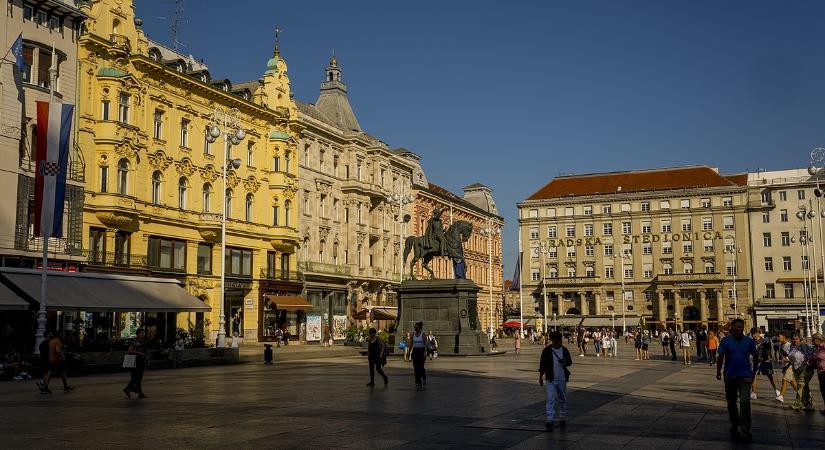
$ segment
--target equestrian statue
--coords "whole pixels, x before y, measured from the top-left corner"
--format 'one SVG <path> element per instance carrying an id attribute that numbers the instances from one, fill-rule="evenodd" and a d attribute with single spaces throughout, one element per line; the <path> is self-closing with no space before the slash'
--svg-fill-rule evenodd
<path id="1" fill-rule="evenodd" d="M 436 208 L 433 212 L 423 236 L 410 236 L 405 241 L 403 260 L 406 262 L 411 252 L 413 256 L 410 265 L 410 279 L 416 280 L 413 270 L 416 263 L 422 259 L 422 267 L 430 274 L 430 279 L 434 279 L 435 275 L 428 265 L 434 257 L 446 257 L 452 260 L 454 271 L 455 279 L 466 279 L 466 264 L 464 260 L 464 254 L 463 243 L 469 239 L 473 228 L 469 222 L 463 221 L 456 221 L 445 230 L 441 218 L 443 210 Z"/>

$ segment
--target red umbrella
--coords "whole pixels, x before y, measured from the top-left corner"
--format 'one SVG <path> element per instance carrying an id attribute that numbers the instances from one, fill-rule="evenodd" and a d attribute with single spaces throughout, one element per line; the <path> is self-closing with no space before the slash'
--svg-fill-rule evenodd
<path id="1" fill-rule="evenodd" d="M 511 321 L 504 322 L 501 326 L 504 328 L 520 328 L 522 323 L 516 320 L 509 320 Z"/>

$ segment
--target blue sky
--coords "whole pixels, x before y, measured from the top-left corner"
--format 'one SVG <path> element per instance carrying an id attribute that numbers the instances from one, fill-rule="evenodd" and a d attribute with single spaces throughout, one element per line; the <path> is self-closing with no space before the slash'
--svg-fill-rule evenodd
<path id="1" fill-rule="evenodd" d="M 184 17 L 178 36 L 183 51 L 205 59 L 213 76 L 240 81 L 259 78 L 272 51 L 275 26 L 281 27 L 282 55 L 286 58 L 296 99 L 314 103 L 325 65 L 334 49 L 341 66 L 352 104 L 363 129 L 395 147 L 406 147 L 419 153 L 430 181 L 457 192 L 475 181 L 490 186 L 505 220 L 505 277 L 511 278 L 517 251 L 516 204 L 558 175 L 707 163 L 726 172 L 806 166 L 809 150 L 825 141 L 825 1 L 702 1 L 634 0 L 520 1 L 340 1 L 184 0 Z M 170 44 L 170 22 L 158 17 L 172 17 L 173 0 L 136 0 L 136 11 L 150 37 Z"/>

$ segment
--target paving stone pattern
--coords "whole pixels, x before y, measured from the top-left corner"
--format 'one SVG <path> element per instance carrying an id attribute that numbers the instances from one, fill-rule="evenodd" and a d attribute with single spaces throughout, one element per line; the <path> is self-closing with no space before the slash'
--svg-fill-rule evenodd
<path id="1" fill-rule="evenodd" d="M 53 395 L 40 395 L 32 382 L 0 382 L 0 448 L 462 448 L 534 448 L 631 449 L 825 448 L 825 415 L 792 411 L 774 400 L 768 382 L 759 380 L 759 399 L 753 402 L 755 442 L 747 446 L 730 442 L 722 386 L 709 364 L 684 365 L 663 360 L 635 361 L 625 345 L 617 358 L 574 357 L 570 387 L 570 421 L 549 432 L 544 429 L 544 391 L 537 383 L 538 346 L 524 346 L 522 355 L 440 358 L 427 364 L 428 384 L 424 391 L 415 390 L 411 364 L 392 358 L 386 369 L 390 379 L 389 386 L 364 387 L 369 378 L 365 358 L 342 352 L 340 357 L 284 362 L 269 366 L 253 364 L 147 372 L 144 385 L 148 400 L 126 400 L 121 392 L 129 374 L 104 374 L 71 379 L 77 391 L 65 394 L 56 389 Z M 817 384 L 813 384 L 816 406 L 822 408 Z"/>

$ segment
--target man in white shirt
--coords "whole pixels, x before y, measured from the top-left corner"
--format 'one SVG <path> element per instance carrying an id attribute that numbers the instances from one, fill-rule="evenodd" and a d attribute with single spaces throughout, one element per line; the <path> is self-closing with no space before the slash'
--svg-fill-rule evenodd
<path id="1" fill-rule="evenodd" d="M 683 330 L 680 336 L 680 343 L 682 350 L 684 361 L 684 365 L 691 365 L 691 335 L 687 330 Z"/>

